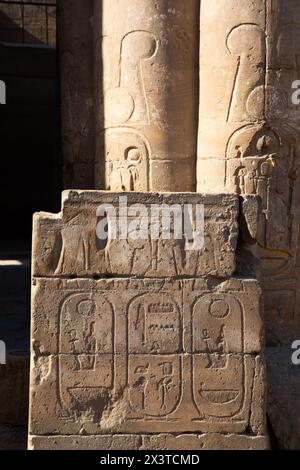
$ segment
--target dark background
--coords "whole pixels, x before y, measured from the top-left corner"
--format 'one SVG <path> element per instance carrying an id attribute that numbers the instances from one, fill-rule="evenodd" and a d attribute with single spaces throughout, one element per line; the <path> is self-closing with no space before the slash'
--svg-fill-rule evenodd
<path id="1" fill-rule="evenodd" d="M 0 0 L 0 79 L 6 83 L 6 104 L 0 106 L 0 153 L 1 157 L 0 190 L 1 231 L 0 236 L 0 340 L 5 342 L 7 350 L 7 364 L 0 367 L 0 450 L 12 450 L 26 449 L 27 442 L 29 355 L 31 265 L 30 260 L 32 221 L 32 216 L 35 211 L 59 212 L 62 186 L 62 158 L 61 154 L 59 92 L 60 88 L 56 34 L 56 2 L 45 0 L 40 2 Z"/>
<path id="2" fill-rule="evenodd" d="M 60 194 L 62 187 L 62 170 L 60 142 L 58 62 L 57 58 L 55 22 L 55 9 L 50 2 L 34 3 L 0 1 L 0 79 L 6 83 L 6 105 L 0 105 L 1 178 L 0 183 L 0 198 L 1 224 L 0 243 L 1 249 L 18 250 L 26 250 L 30 249 L 32 213 L 39 210 L 57 212 L 60 208 Z"/>

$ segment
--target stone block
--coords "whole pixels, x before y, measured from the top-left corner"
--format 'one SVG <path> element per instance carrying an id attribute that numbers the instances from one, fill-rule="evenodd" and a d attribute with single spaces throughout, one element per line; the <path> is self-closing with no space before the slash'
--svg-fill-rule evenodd
<path id="1" fill-rule="evenodd" d="M 30 436 L 29 441 L 29 449 L 34 450 L 140 450 L 160 451 L 171 450 L 270 450 L 269 439 L 265 436 L 236 435 L 232 434 L 213 434 L 189 434 L 176 436 L 171 434 L 147 435 L 138 436 L 132 435 L 98 436 L 57 436 Z"/>
<path id="2" fill-rule="evenodd" d="M 34 279 L 32 306 L 32 352 L 30 435 L 85 435 L 173 433 L 174 429 L 180 433 L 243 433 L 248 429 L 259 436 L 265 432 L 264 366 L 259 358 L 262 347 L 262 322 L 260 316 L 260 290 L 254 280 L 233 279 L 226 281 L 143 279 L 113 279 L 107 280 L 77 279 L 42 279 Z"/>
<path id="3" fill-rule="evenodd" d="M 58 215 L 39 213 L 34 215 L 33 240 L 33 276 L 40 277 L 141 276 L 150 277 L 197 277 L 212 276 L 222 278 L 231 276 L 235 269 L 235 259 L 238 230 L 239 200 L 238 196 L 226 195 L 206 195 L 181 193 L 174 194 L 124 193 L 70 191 L 64 193 L 63 200 L 62 213 Z M 171 232 L 170 239 L 165 239 L 162 230 L 162 220 L 160 216 L 151 218 L 154 204 L 159 208 L 169 206 L 173 207 L 174 214 L 186 205 L 204 206 L 204 227 L 196 225 L 197 235 L 201 236 L 201 231 L 204 235 L 203 248 L 196 250 L 187 250 L 184 239 L 176 239 L 176 231 L 171 221 Z M 135 215 L 129 211 L 128 230 L 137 219 L 145 228 L 146 236 L 141 235 L 142 239 L 134 239 L 130 236 L 124 239 L 111 239 L 104 243 L 97 236 L 96 232 L 98 224 L 101 220 L 96 213 L 100 205 L 110 205 L 107 214 L 108 230 L 112 230 L 120 221 L 126 223 L 123 217 L 123 209 L 119 209 L 120 197 L 127 197 L 127 204 L 131 211 L 137 211 Z M 151 231 L 158 227 L 159 232 L 156 240 L 150 239 Z M 112 207 L 115 211 L 111 212 Z"/>
<path id="4" fill-rule="evenodd" d="M 29 436 L 28 445 L 29 450 L 103 450 L 107 451 L 112 450 L 121 450 L 125 451 L 136 450 L 140 450 L 142 442 L 142 437 L 135 435 L 122 435 L 90 436 L 64 436 L 58 435 L 56 436 Z"/>

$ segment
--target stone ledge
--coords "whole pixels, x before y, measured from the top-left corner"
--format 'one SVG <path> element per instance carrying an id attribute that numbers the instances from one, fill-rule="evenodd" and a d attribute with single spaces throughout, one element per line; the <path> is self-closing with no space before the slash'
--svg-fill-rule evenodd
<path id="1" fill-rule="evenodd" d="M 268 436 L 256 436 L 228 434 L 213 434 L 194 434 L 170 435 L 172 434 L 144 435 L 139 436 L 131 435 L 97 436 L 29 436 L 28 446 L 30 450 L 134 450 L 149 450 L 153 451 L 168 450 L 270 450 L 270 444 Z"/>

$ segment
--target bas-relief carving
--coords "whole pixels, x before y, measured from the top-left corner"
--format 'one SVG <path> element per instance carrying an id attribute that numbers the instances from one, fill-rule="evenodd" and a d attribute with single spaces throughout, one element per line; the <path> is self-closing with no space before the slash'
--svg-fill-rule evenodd
<path id="1" fill-rule="evenodd" d="M 149 156 L 151 152 L 148 143 L 140 133 L 129 128 L 110 128 L 105 131 L 105 151 L 106 173 L 108 180 L 107 189 L 114 191 L 137 191 L 148 190 L 149 178 Z"/>
<path id="2" fill-rule="evenodd" d="M 145 11 L 144 16 L 134 14 L 134 5 L 130 2 L 122 2 L 122 9 L 114 3 L 110 6 L 108 2 L 103 5 L 106 22 L 102 30 L 95 38 L 97 55 L 101 54 L 103 75 L 103 100 L 98 100 L 99 104 L 97 113 L 99 141 L 96 164 L 99 182 L 103 174 L 99 157 L 104 153 L 105 167 L 105 189 L 119 190 L 154 190 L 169 191 L 177 187 L 174 180 L 174 188 L 170 187 L 174 168 L 182 167 L 186 159 L 192 166 L 195 156 L 191 150 L 196 144 L 195 128 L 181 124 L 185 121 L 192 121 L 190 117 L 194 110 L 193 94 L 191 88 L 196 87 L 196 70 L 195 65 L 197 60 L 196 33 L 192 34 L 191 25 L 196 23 L 197 3 L 193 0 L 188 8 L 176 0 L 173 10 L 167 9 L 163 2 L 156 3 L 144 1 L 137 6 Z M 147 175 L 143 168 L 135 172 L 135 182 L 129 174 L 129 181 L 121 184 L 111 170 L 111 162 L 107 157 L 114 135 L 122 136 L 117 133 L 126 127 L 127 131 L 124 140 L 124 149 L 118 160 L 126 161 L 128 150 L 136 148 L 137 134 L 143 140 L 147 148 Z M 124 16 L 124 24 L 111 24 L 113 10 Z M 193 190 L 194 181 L 187 181 L 182 183 L 183 190 Z M 166 173 L 166 178 L 157 179 L 156 173 Z M 186 179 L 193 180 L 192 171 L 187 172 Z M 187 74 L 181 70 L 189 66 Z M 178 142 L 173 151 L 174 141 Z M 182 134 L 182 139 L 178 139 L 178 134 Z M 99 20 L 96 14 L 95 22 Z"/>
<path id="3" fill-rule="evenodd" d="M 234 346 L 243 351 L 244 328 L 243 321 L 243 307 L 233 295 L 229 294 L 217 295 L 205 294 L 195 302 L 192 315 L 193 321 L 192 345 L 193 359 L 193 398 L 198 410 L 206 416 L 225 417 L 233 417 L 240 411 L 243 405 L 245 392 L 244 388 L 245 360 L 241 356 L 229 354 Z"/>
<path id="4" fill-rule="evenodd" d="M 240 194 L 258 194 L 262 200 L 261 234 L 257 239 L 256 249 L 262 259 L 262 279 L 265 293 L 268 329 L 279 343 L 286 344 L 290 342 L 282 331 L 297 322 L 297 261 L 299 241 L 300 210 L 299 203 L 299 136 L 300 108 L 292 102 L 292 83 L 299 78 L 299 42 L 300 28 L 298 3 L 278 0 L 275 7 L 272 1 L 264 2 L 265 6 L 244 1 L 240 8 L 243 13 L 237 12 L 232 1 L 233 20 L 220 18 L 211 32 L 203 19 L 203 37 L 200 43 L 200 66 L 203 92 L 200 107 L 200 119 L 202 123 L 199 134 L 198 188 L 203 192 L 217 186 L 219 192 L 223 190 Z M 218 2 L 204 2 L 202 4 L 202 17 L 213 23 L 218 17 Z M 220 45 L 221 54 L 210 56 L 210 43 Z M 284 299 L 277 305 L 274 297 Z M 210 90 L 212 98 L 205 97 Z M 215 172 L 215 176 L 211 176 L 210 172 Z"/>
<path id="5" fill-rule="evenodd" d="M 105 167 L 106 179 L 106 189 L 118 191 L 130 191 L 149 190 L 149 164 L 151 157 L 151 147 L 146 135 L 141 134 L 141 128 L 151 125 L 151 118 L 149 109 L 147 88 L 144 79 L 144 69 L 146 61 L 154 58 L 158 48 L 158 41 L 151 32 L 138 30 L 129 32 L 123 37 L 103 37 L 102 49 L 104 60 L 104 112 L 103 117 L 105 125 L 104 140 Z"/>
<path id="6" fill-rule="evenodd" d="M 101 241 L 97 234 L 98 224 L 102 223 L 102 218 L 97 216 L 97 210 L 100 205 L 108 208 L 105 218 L 107 231 L 111 234 L 118 232 L 120 219 L 119 206 L 119 194 L 102 192 L 93 201 L 93 193 L 82 198 L 83 194 L 70 191 L 64 200 L 61 214 L 55 217 L 44 213 L 35 215 L 34 220 L 33 247 L 33 275 L 38 276 L 79 276 L 132 275 L 152 277 L 163 276 L 190 276 L 201 277 L 206 275 L 224 277 L 232 275 L 235 268 L 235 253 L 238 235 L 238 212 L 239 204 L 237 196 L 200 196 L 195 194 L 190 197 L 185 194 L 168 196 L 150 195 L 143 193 L 126 193 L 128 210 L 132 210 L 128 220 L 127 231 L 132 227 L 136 230 L 136 222 L 148 228 L 146 238 L 144 227 L 140 239 L 135 239 L 129 235 L 125 240 L 113 236 Z M 186 234 L 179 240 L 174 222 L 170 220 L 170 237 L 166 239 L 163 229 L 163 209 L 166 203 L 175 212 L 182 209 L 184 204 L 190 204 L 190 207 L 204 206 L 204 219 L 193 212 L 185 211 L 183 227 L 191 224 L 194 238 L 198 242 L 197 249 L 189 249 Z M 153 217 L 153 204 L 157 207 L 158 217 Z M 141 210 L 135 203 L 143 204 L 145 211 Z M 156 239 L 150 239 L 154 230 Z M 219 215 L 222 209 L 222 217 Z"/>
<path id="7" fill-rule="evenodd" d="M 259 242 L 269 251 L 262 256 L 268 260 L 265 266 L 266 274 L 279 274 L 289 270 L 295 263 L 298 248 L 299 230 L 299 213 L 298 202 L 300 194 L 297 182 L 299 178 L 299 166 L 300 158 L 299 137 L 297 131 L 288 125 L 272 126 L 263 124 L 259 125 L 250 125 L 238 130 L 232 137 L 227 148 L 226 173 L 227 188 L 231 191 L 242 195 L 251 194 L 260 196 L 262 201 L 263 223 L 263 239 Z"/>
<path id="8" fill-rule="evenodd" d="M 295 124 L 295 112 L 290 105 L 289 84 L 279 78 L 277 85 L 271 71 L 267 73 L 266 68 L 270 60 L 270 52 L 265 56 L 265 33 L 256 25 L 244 24 L 235 28 L 228 34 L 227 45 L 229 52 L 238 56 L 237 66 L 228 113 L 228 121 L 245 122 L 254 122 L 258 124 L 249 124 L 239 128 L 229 139 L 226 151 L 226 187 L 229 191 L 241 194 L 255 194 L 261 196 L 263 211 L 263 240 L 259 241 L 264 249 L 262 256 L 264 260 L 263 269 L 265 275 L 289 274 L 295 265 L 299 238 L 299 193 L 297 181 L 299 180 L 299 133 Z M 286 54 L 287 43 L 296 44 L 294 35 L 299 36 L 299 26 L 294 26 L 296 30 L 287 31 L 286 26 L 282 28 L 277 41 L 277 67 L 286 68 L 294 72 L 298 70 L 297 46 L 293 54 Z M 252 48 L 254 42 L 257 46 Z M 245 77 L 250 77 L 250 81 Z"/>
<path id="9" fill-rule="evenodd" d="M 181 358 L 178 353 L 182 351 L 182 321 L 181 310 L 170 295 L 144 295 L 135 298 L 129 305 L 128 314 L 128 364 L 129 371 L 128 378 L 129 396 L 132 410 L 131 419 L 136 419 L 148 417 L 164 417 L 173 413 L 179 404 L 182 392 L 182 365 Z"/>
<path id="10" fill-rule="evenodd" d="M 152 433 L 152 422 L 172 431 L 172 423 L 177 423 L 188 430 L 194 430 L 201 426 L 222 423 L 225 427 L 235 423 L 240 426 L 245 425 L 251 404 L 250 394 L 253 365 L 251 357 L 244 353 L 244 320 L 248 308 L 239 297 L 239 292 L 214 293 L 207 290 L 192 292 L 193 299 L 188 308 L 191 325 L 182 307 L 189 302 L 184 284 L 178 284 L 171 292 L 163 289 L 158 292 L 140 289 L 137 295 L 131 290 L 125 294 L 126 300 L 117 306 L 114 300 L 115 296 L 121 296 L 114 289 L 85 291 L 70 289 L 63 301 L 57 302 L 59 310 L 57 381 L 58 404 L 57 415 L 59 421 L 78 423 L 92 423 L 99 426 L 97 433 L 101 432 L 103 417 L 114 405 L 114 400 L 121 401 L 120 392 L 128 403 L 121 422 L 122 429 L 130 428 L 133 433 L 142 428 Z M 118 351 L 120 347 L 128 350 L 121 362 L 124 373 L 120 374 L 120 355 Z M 191 328 L 192 336 L 186 333 Z M 239 353 L 232 352 L 237 348 Z M 123 327 L 123 320 L 127 326 Z"/>
<path id="11" fill-rule="evenodd" d="M 212 275 L 216 274 L 225 275 L 230 274 L 234 269 L 234 252 L 236 240 L 236 233 L 231 233 L 232 239 L 228 239 L 229 231 L 227 226 L 214 226 L 215 233 L 214 237 L 207 233 L 204 239 L 204 246 L 201 250 L 193 251 L 186 251 L 184 247 L 185 240 L 149 240 L 109 240 L 105 247 L 98 248 L 96 232 L 97 219 L 93 225 L 86 224 L 84 231 L 75 225 L 63 228 L 56 238 L 61 238 L 61 243 L 54 243 L 51 258 L 59 260 L 52 273 L 59 276 L 74 273 L 86 276 L 92 274 L 97 275 L 112 274 L 120 272 L 129 275 L 142 275 L 153 277 L 159 272 L 167 276 L 200 276 L 204 273 Z M 56 246 L 61 246 L 58 254 Z M 111 219 L 108 215 L 108 225 Z M 210 230 L 206 226 L 206 231 Z"/>
<path id="12" fill-rule="evenodd" d="M 130 191 L 149 190 L 149 164 L 151 156 L 151 147 L 146 135 L 143 135 L 142 130 L 145 126 L 151 126 L 151 119 L 148 101 L 148 91 L 144 79 L 144 69 L 146 62 L 151 60 L 155 57 L 158 47 L 158 42 L 154 35 L 148 31 L 137 30 L 129 32 L 122 37 L 116 34 L 112 37 L 103 35 L 102 40 L 104 95 L 103 119 L 105 130 L 103 135 L 104 145 L 106 181 L 106 189 L 118 191 Z"/>
<path id="13" fill-rule="evenodd" d="M 149 190 L 149 161 L 151 156 L 150 145 L 147 139 L 139 131 L 140 127 L 151 125 L 151 119 L 149 109 L 147 91 L 144 79 L 143 70 L 146 61 L 154 58 L 158 47 L 158 42 L 151 32 L 143 31 L 131 31 L 120 40 L 120 49 L 117 56 L 112 48 L 114 38 L 103 38 L 103 55 L 111 65 L 109 74 L 104 75 L 104 119 L 106 130 L 104 134 L 104 146 L 106 169 L 107 189 L 119 191 Z M 122 128 L 125 124 L 128 128 Z M 136 123 L 137 129 L 133 128 Z"/>
<path id="14" fill-rule="evenodd" d="M 179 306 L 172 298 L 172 296 L 167 294 L 154 296 L 149 294 L 143 294 L 130 303 L 128 311 L 128 319 L 129 323 L 128 327 L 129 335 L 128 342 L 129 354 L 174 354 L 182 351 L 182 317 Z"/>
<path id="15" fill-rule="evenodd" d="M 281 26 L 277 36 L 277 40 L 266 48 L 267 42 L 271 39 L 266 37 L 266 32 L 257 25 L 249 23 L 238 25 L 232 28 L 226 39 L 226 46 L 229 54 L 236 59 L 236 67 L 233 73 L 230 86 L 231 92 L 227 110 L 227 122 L 234 122 L 241 123 L 280 119 L 295 121 L 299 119 L 299 110 L 291 103 L 291 86 L 293 81 L 297 79 L 299 70 L 298 56 L 300 52 L 298 44 L 300 35 L 300 25 L 294 24 Z M 284 73 L 276 74 L 276 70 L 282 69 Z"/>
<path id="16" fill-rule="evenodd" d="M 151 122 L 151 117 L 149 112 L 148 95 L 144 78 L 144 68 L 147 62 L 154 58 L 157 52 L 159 45 L 158 41 L 152 33 L 147 31 L 136 31 L 129 32 L 122 38 L 103 38 L 103 54 L 104 58 L 110 57 L 108 61 L 110 72 L 104 75 L 104 111 L 105 127 L 125 124 L 129 121 L 141 125 L 149 125 Z M 121 45 L 118 54 L 114 56 L 114 49 L 118 46 L 114 45 L 114 40 Z"/>
<path id="17" fill-rule="evenodd" d="M 200 64 L 206 95 L 214 95 L 213 84 L 215 80 L 218 101 L 208 100 L 204 95 L 200 107 L 200 118 L 203 128 L 200 132 L 198 171 L 199 189 L 203 192 L 214 186 L 243 195 L 254 194 L 261 197 L 262 205 L 261 233 L 257 241 L 257 248 L 262 260 L 262 279 L 265 295 L 266 320 L 268 324 L 268 340 L 290 344 L 283 327 L 297 322 L 297 266 L 298 261 L 300 201 L 299 186 L 299 159 L 300 155 L 299 136 L 300 108 L 292 103 L 292 83 L 299 78 L 300 51 L 299 46 L 300 29 L 298 4 L 279 0 L 274 7 L 273 2 L 267 2 L 263 22 L 259 16 L 259 4 L 244 16 L 244 24 L 234 18 L 232 22 L 225 20 L 224 29 L 221 22 L 216 33 L 212 32 L 211 43 L 218 42 L 225 46 L 223 56 L 218 56 L 218 64 L 208 57 L 209 49 L 203 36 L 203 49 Z M 216 133 L 219 138 L 215 146 L 208 130 L 213 127 L 212 117 L 219 127 Z M 210 77 L 209 72 L 214 73 L 214 66 L 222 79 Z M 211 168 L 216 169 L 215 181 L 209 175 Z M 223 96 L 217 92 L 220 88 L 224 92 Z M 203 2 L 202 7 L 212 8 Z M 206 158 L 207 154 L 212 158 L 211 162 Z M 205 30 L 207 37 L 210 32 Z M 209 119 L 206 125 L 206 115 Z"/>
<path id="18" fill-rule="evenodd" d="M 60 329 L 58 351 L 58 378 L 59 400 L 62 410 L 62 417 L 77 419 L 84 417 L 93 421 L 101 416 L 114 382 L 114 370 L 113 361 L 115 328 L 114 321 L 114 312 L 112 306 L 100 295 L 80 293 L 76 294 L 69 294 L 61 306 L 59 322 Z"/>

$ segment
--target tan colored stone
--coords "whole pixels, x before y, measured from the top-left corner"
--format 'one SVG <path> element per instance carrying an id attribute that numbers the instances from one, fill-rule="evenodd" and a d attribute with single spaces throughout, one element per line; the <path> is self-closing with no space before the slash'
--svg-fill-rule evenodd
<path id="1" fill-rule="evenodd" d="M 216 354 L 222 352 L 250 354 L 256 353 L 260 354 L 264 346 L 264 328 L 262 314 L 261 291 L 256 281 L 238 279 L 233 279 L 215 285 L 215 289 L 208 289 L 201 279 L 197 280 L 186 281 L 186 294 L 184 300 L 184 304 L 188 321 L 192 326 L 191 330 L 186 332 L 186 344 L 191 344 L 192 349 L 188 351 L 194 354 L 207 353 L 208 349 L 211 353 Z"/>
<path id="2" fill-rule="evenodd" d="M 244 124 L 251 124 L 251 119 L 248 115 L 246 104 L 249 93 L 255 87 L 263 84 L 264 76 L 263 61 L 265 49 L 262 37 L 264 33 L 265 17 L 265 0 L 257 0 L 250 2 L 246 0 L 242 0 L 238 3 L 233 0 L 203 0 L 201 5 L 200 26 L 200 106 L 198 156 L 198 189 L 213 192 L 224 192 L 226 188 L 224 177 L 226 173 L 226 160 L 225 156 L 229 138 Z"/>
<path id="3" fill-rule="evenodd" d="M 233 0 L 203 0 L 201 7 L 200 102 L 198 169 L 198 188 L 203 194 L 184 192 L 196 190 L 195 169 L 198 87 L 198 29 L 200 2 L 175 0 L 105 0 L 94 3 L 94 107 L 90 102 L 90 54 L 85 57 L 78 85 L 87 77 L 83 91 L 78 89 L 77 101 L 67 103 L 64 115 L 65 130 L 69 129 L 72 142 L 70 157 L 77 178 L 81 176 L 80 163 L 94 161 L 94 154 L 81 144 L 95 132 L 95 186 L 109 191 L 69 191 L 64 193 L 61 213 L 56 215 L 41 213 L 34 216 L 29 439 L 31 449 L 210 449 L 267 449 L 269 444 L 266 435 L 265 365 L 262 358 L 264 345 L 261 289 L 254 278 L 262 254 L 264 274 L 280 275 L 295 265 L 299 230 L 297 218 L 298 133 L 280 114 L 281 102 L 269 67 L 281 70 L 275 63 L 285 46 L 286 35 L 273 45 L 277 25 L 271 25 L 270 18 L 280 13 L 281 0 L 242 0 L 238 6 Z M 175 234 L 185 206 L 204 205 L 204 226 L 192 223 L 195 238 L 203 232 L 203 246 L 189 251 L 186 238 L 178 240 Z M 65 47 L 67 69 L 65 77 L 77 68 L 87 43 L 77 44 L 78 33 L 70 17 L 70 51 Z M 151 220 L 154 205 L 173 209 L 169 239 L 164 239 L 161 225 L 156 239 L 152 238 L 154 229 L 160 221 L 158 214 Z M 118 222 L 129 226 L 123 239 L 99 239 L 96 232 L 106 224 L 110 234 Z M 89 5 L 79 21 L 86 41 L 90 40 Z M 76 109 L 83 99 L 85 109 L 69 121 L 65 112 Z M 67 78 L 64 93 L 72 97 L 76 89 Z M 131 235 L 138 227 L 144 230 L 143 238 L 133 239 Z M 93 106 L 95 110 L 95 123 L 90 120 Z M 284 19 L 290 10 L 282 9 Z M 81 48 L 76 54 L 74 42 Z M 88 180 L 83 173 L 82 185 Z"/>
<path id="4" fill-rule="evenodd" d="M 8 356 L 6 365 L 0 365 L 0 422 L 2 426 L 25 426 L 28 422 L 28 403 L 29 381 L 29 357 L 15 356 Z"/>
<path id="5" fill-rule="evenodd" d="M 260 196 L 262 201 L 260 230 L 256 237 L 256 248 L 262 260 L 262 271 L 265 291 L 269 291 L 268 285 L 277 282 L 277 293 L 284 304 L 285 318 L 278 321 L 278 310 L 271 300 L 274 291 L 266 295 L 266 308 L 271 319 L 270 324 L 272 336 L 277 335 L 280 342 L 284 342 L 287 335 L 282 329 L 283 325 L 296 324 L 296 287 L 288 289 L 286 285 L 298 279 L 295 271 L 299 241 L 300 219 L 300 194 L 299 175 L 300 149 L 299 130 L 300 116 L 299 107 L 292 103 L 293 82 L 299 78 L 297 60 L 300 31 L 300 3 L 296 0 L 257 0 L 253 1 L 245 0 L 203 0 L 201 4 L 200 71 L 200 106 L 198 150 L 198 192 L 225 192 Z"/>
<path id="6" fill-rule="evenodd" d="M 258 355 L 255 360 L 255 371 L 253 387 L 253 391 L 251 408 L 250 425 L 251 431 L 256 435 L 262 435 L 267 434 L 267 397 L 266 390 L 267 386 L 265 361 Z"/>
<path id="7" fill-rule="evenodd" d="M 208 434 L 190 435 L 192 434 L 174 436 L 170 434 L 166 435 L 145 435 L 138 437 L 134 435 L 94 436 L 29 436 L 29 449 L 32 450 L 149 450 L 153 451 L 168 450 L 269 450 L 270 446 L 269 439 L 265 436 L 254 436 L 226 434 Z"/>
<path id="8" fill-rule="evenodd" d="M 59 435 L 55 436 L 29 436 L 28 445 L 28 450 L 108 450 L 124 450 L 128 451 L 133 450 L 138 450 L 141 448 L 142 440 L 142 436 L 130 435 L 123 435 L 91 436 L 62 436 Z"/>
<path id="9" fill-rule="evenodd" d="M 161 0 L 105 0 L 95 3 L 94 24 L 95 40 L 96 110 L 97 118 L 96 187 L 101 189 L 105 188 L 115 191 L 194 191 L 196 186 L 195 178 L 197 129 L 198 59 L 198 38 L 199 4 L 197 0 L 165 2 Z M 99 80 L 103 72 L 103 85 Z"/>
<path id="10" fill-rule="evenodd" d="M 300 379 L 300 366 L 292 363 L 292 355 L 295 351 L 290 347 L 266 348 L 266 357 L 268 384 L 268 417 L 275 437 L 280 450 L 300 450 L 300 410 L 299 401 Z M 299 338 L 299 336 L 294 336 L 294 338 Z"/>
<path id="11" fill-rule="evenodd" d="M 89 318 L 93 324 L 98 343 L 97 351 L 101 354 L 125 354 L 127 350 L 126 341 L 126 332 L 130 331 L 128 348 L 131 354 L 149 354 L 156 351 L 155 343 L 159 340 L 159 353 L 172 354 L 183 352 L 193 354 L 218 353 L 222 351 L 226 354 L 260 354 L 264 346 L 263 323 L 261 315 L 261 292 L 255 280 L 233 279 L 228 281 L 184 280 L 149 279 L 105 279 L 101 280 L 83 279 L 66 280 L 40 278 L 34 280 L 32 290 L 32 331 L 31 338 L 38 355 L 70 354 L 75 343 L 78 353 L 85 348 L 84 338 L 69 338 L 68 334 L 70 325 L 81 334 L 85 328 L 84 317 Z M 118 324 L 118 335 L 115 334 L 115 324 Z M 61 316 L 66 318 L 65 323 L 61 323 Z M 148 340 L 144 342 L 146 332 Z M 46 336 L 43 331 L 49 331 Z"/>
<path id="12" fill-rule="evenodd" d="M 270 443 L 267 436 L 255 436 L 228 434 L 219 434 L 209 433 L 211 434 L 187 435 L 180 435 L 176 436 L 167 434 L 165 435 L 143 436 L 143 450 L 214 450 L 270 450 Z"/>
<path id="13" fill-rule="evenodd" d="M 62 215 L 55 215 L 39 213 L 34 216 L 33 239 L 33 276 L 63 277 L 70 276 L 144 276 L 148 277 L 193 276 L 208 276 L 227 277 L 235 271 L 235 255 L 238 233 L 238 223 L 239 203 L 237 197 L 229 195 L 205 196 L 194 194 L 167 194 L 125 193 L 129 208 L 137 204 L 145 205 L 146 215 L 140 213 L 136 214 L 142 224 L 146 216 L 146 235 L 143 240 L 134 240 L 130 237 L 124 240 L 110 240 L 104 245 L 97 239 L 96 232 L 98 222 L 97 209 L 102 204 L 110 204 L 115 208 L 117 220 L 107 210 L 109 227 L 119 220 L 120 193 L 71 191 L 64 193 L 63 200 Z M 163 239 L 161 226 L 158 240 L 150 240 L 151 231 L 155 226 L 157 219 L 151 222 L 151 212 L 154 204 L 159 206 L 168 205 L 174 207 L 176 218 L 176 210 L 182 208 L 184 204 L 204 206 L 204 244 L 202 250 L 185 250 L 185 240 L 176 240 L 172 234 L 169 240 Z M 129 225 L 135 216 L 127 218 Z"/>
<path id="14" fill-rule="evenodd" d="M 255 356 L 261 349 L 260 291 L 254 281 L 235 280 L 215 283 L 198 280 L 168 280 L 160 279 L 136 280 L 132 279 L 84 280 L 35 279 L 32 300 L 32 358 L 31 383 L 30 433 L 34 435 L 58 433 L 62 435 L 122 433 L 150 433 L 173 432 L 175 425 L 178 432 L 217 432 L 242 433 L 252 426 L 253 434 L 264 430 L 264 381 L 260 378 L 263 367 L 255 368 Z"/>

